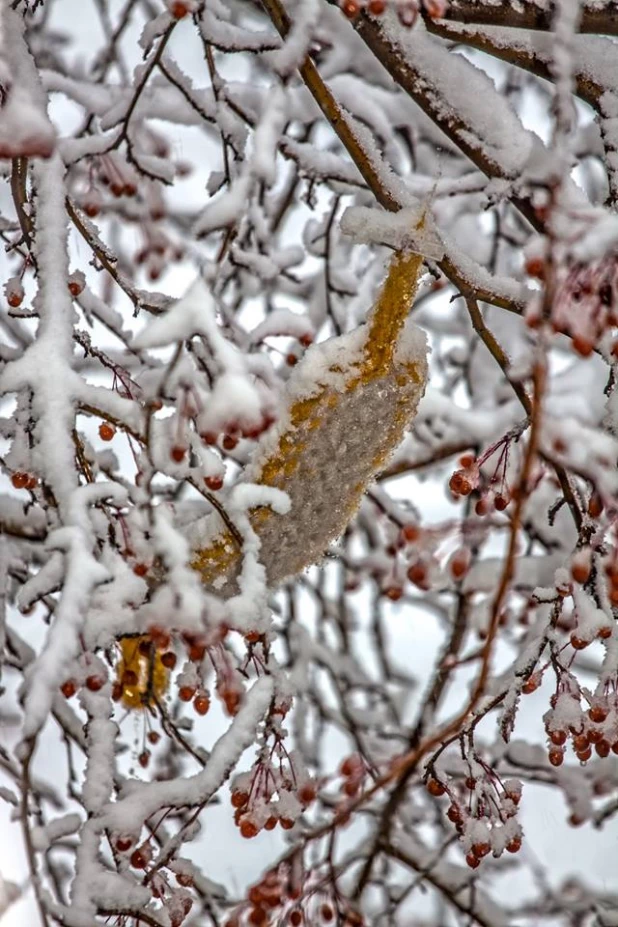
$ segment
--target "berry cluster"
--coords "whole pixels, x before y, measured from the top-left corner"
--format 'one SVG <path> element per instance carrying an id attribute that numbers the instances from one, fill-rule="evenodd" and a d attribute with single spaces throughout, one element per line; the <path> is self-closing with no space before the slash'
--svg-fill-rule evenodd
<path id="1" fill-rule="evenodd" d="M 25 297 L 25 290 L 23 284 L 23 277 L 29 265 L 29 261 L 24 261 L 22 268 L 21 273 L 8 278 L 4 285 L 5 296 L 8 304 L 13 310 L 21 306 Z M 79 270 L 71 272 L 67 280 L 67 284 L 70 294 L 75 298 L 79 297 L 85 288 L 86 280 L 84 273 Z"/>
<path id="2" fill-rule="evenodd" d="M 588 357 L 600 345 L 606 334 L 618 325 L 618 267 L 615 256 L 586 265 L 576 264 L 566 269 L 556 288 L 549 321 L 555 332 L 569 336 L 574 351 L 582 357 Z M 532 251 L 525 265 L 529 275 L 544 281 L 546 273 L 545 259 L 539 254 Z M 532 302 L 526 317 L 527 324 L 532 328 L 538 327 L 541 320 L 539 307 Z M 613 340 L 611 350 L 614 355 L 618 355 L 618 340 Z"/>
<path id="3" fill-rule="evenodd" d="M 463 455 L 460 459 L 460 468 L 453 473 L 449 482 L 449 489 L 455 498 L 469 496 L 475 489 L 480 493 L 475 505 L 475 513 L 482 518 L 492 510 L 505 511 L 513 497 L 513 492 L 509 486 L 508 479 L 509 459 L 512 446 L 521 436 L 523 426 L 519 426 L 511 430 L 477 457 L 470 454 Z M 488 476 L 480 469 L 497 453 L 497 460 L 494 468 Z"/>
<path id="4" fill-rule="evenodd" d="M 245 381 L 232 374 L 227 374 L 220 377 L 209 394 L 204 394 L 194 386 L 190 390 L 180 385 L 176 414 L 160 423 L 166 434 L 170 448 L 170 459 L 176 464 L 182 464 L 186 461 L 190 447 L 199 459 L 203 470 L 202 478 L 208 490 L 217 491 L 222 487 L 224 470 L 222 463 L 210 451 L 217 446 L 223 452 L 233 452 L 241 439 L 257 440 L 276 420 L 273 398 L 265 384 L 256 379 L 251 394 L 247 393 Z M 246 398 L 242 413 L 230 418 L 229 395 L 241 388 Z M 207 447 L 206 458 L 202 459 L 204 454 L 203 447 Z"/>
<path id="5" fill-rule="evenodd" d="M 283 862 L 275 869 L 269 871 L 249 889 L 247 899 L 239 905 L 225 923 L 224 927 L 244 927 L 265 925 L 294 927 L 363 927 L 364 919 L 350 904 L 348 900 L 340 896 L 326 874 L 318 870 L 303 872 L 301 857 L 296 853 L 291 859 Z"/>
<path id="6" fill-rule="evenodd" d="M 274 707 L 269 724 L 269 733 L 272 737 L 272 745 L 266 743 L 250 772 L 237 775 L 233 781 L 231 793 L 231 803 L 235 810 L 234 818 L 242 836 L 248 839 L 255 837 L 262 830 L 274 830 L 278 824 L 284 830 L 291 830 L 304 810 L 314 801 L 317 795 L 316 784 L 305 772 L 293 753 L 288 753 L 283 743 L 285 732 L 280 723 L 282 716 Z"/>
<path id="7" fill-rule="evenodd" d="M 19 470 L 15 470 L 11 476 L 11 482 L 13 487 L 18 490 L 25 489 L 32 491 L 37 488 L 38 482 L 37 477 L 30 473 Z"/>
<path id="8" fill-rule="evenodd" d="M 469 868 L 478 868 L 482 859 L 492 853 L 494 858 L 499 858 L 504 852 L 517 853 L 522 846 L 522 830 L 516 816 L 521 797 L 521 783 L 513 778 L 502 782 L 498 776 L 485 762 L 476 755 L 469 762 L 469 775 L 458 781 L 444 781 L 435 774 L 427 779 L 427 790 L 434 798 L 447 794 L 451 802 L 445 815 L 455 826 Z"/>
<path id="9" fill-rule="evenodd" d="M 425 591 L 436 585 L 439 576 L 444 579 L 444 570 L 451 581 L 458 583 L 465 577 L 471 562 L 472 554 L 469 544 L 471 536 L 479 533 L 471 526 L 466 524 L 454 527 L 451 523 L 430 528 L 424 528 L 412 522 L 408 522 L 398 529 L 386 547 L 386 554 L 392 559 L 376 561 L 374 574 L 384 596 L 394 602 L 399 601 L 403 597 L 405 578 L 418 589 Z M 353 588 L 349 580 L 346 588 Z"/>
<path id="10" fill-rule="evenodd" d="M 421 9 L 432 19 L 437 19 L 443 17 L 447 7 L 447 0 L 388 0 L 340 0 L 340 7 L 345 16 L 354 21 L 363 9 L 372 16 L 378 17 L 383 15 L 389 5 L 395 9 L 400 23 L 407 28 L 411 28 L 415 23 Z"/>
<path id="11" fill-rule="evenodd" d="M 135 265 L 145 267 L 148 278 L 152 283 L 158 280 L 168 265 L 172 262 L 180 262 L 185 255 L 184 248 L 171 240 L 169 236 L 157 225 L 149 221 L 145 221 L 140 224 L 140 229 L 143 239 L 142 247 L 134 254 Z"/>
<path id="12" fill-rule="evenodd" d="M 118 208 L 117 200 L 121 200 L 120 206 L 124 221 L 135 224 L 143 237 L 144 245 L 134 255 L 135 263 L 143 266 L 149 280 L 154 281 L 159 278 L 169 263 L 181 261 L 185 256 L 185 249 L 162 232 L 157 223 L 166 217 L 167 209 L 160 184 L 152 173 L 143 170 L 143 166 L 133 162 L 128 152 L 126 158 L 118 149 L 99 156 L 90 164 L 88 172 L 78 173 L 75 184 L 75 200 L 89 219 L 94 219 L 102 213 L 114 213 Z M 190 172 L 190 166 L 183 161 L 173 162 L 172 151 L 167 141 L 149 127 L 140 126 L 137 130 L 140 148 L 154 160 L 166 165 L 164 170 L 170 173 L 170 166 L 177 178 L 185 178 Z"/>
<path id="13" fill-rule="evenodd" d="M 368 771 L 365 761 L 360 754 L 356 753 L 350 755 L 341 762 L 339 769 L 339 773 L 343 780 L 340 787 L 343 794 L 346 798 L 355 798 L 360 792 L 367 775 Z"/>
<path id="14" fill-rule="evenodd" d="M 75 661 L 72 673 L 59 688 L 66 699 L 72 698 L 80 688 L 84 687 L 91 692 L 99 692 L 108 681 L 108 674 L 105 665 L 98 657 L 91 653 L 85 653 L 79 660 Z"/>
<path id="15" fill-rule="evenodd" d="M 115 855 L 121 860 L 125 860 L 134 870 L 150 874 L 148 882 L 153 899 L 160 903 L 160 910 L 165 913 L 167 923 L 172 927 L 181 927 L 193 908 L 193 899 L 190 890 L 194 883 L 191 863 L 174 859 L 163 866 L 156 866 L 156 871 L 151 874 L 149 869 L 154 860 L 154 847 L 150 839 L 140 843 L 131 835 L 116 835 L 112 842 Z M 156 833 L 157 828 L 153 828 L 153 837 Z"/>
<path id="16" fill-rule="evenodd" d="M 593 748 L 597 756 L 605 758 L 612 752 L 618 755 L 618 698 L 617 679 L 611 689 L 599 694 L 593 695 L 582 689 L 576 677 L 566 671 L 560 675 L 556 691 L 550 699 L 550 708 L 543 717 L 548 740 L 548 760 L 553 767 L 560 767 L 563 763 L 569 740 L 578 760 L 584 764 L 592 757 Z"/>

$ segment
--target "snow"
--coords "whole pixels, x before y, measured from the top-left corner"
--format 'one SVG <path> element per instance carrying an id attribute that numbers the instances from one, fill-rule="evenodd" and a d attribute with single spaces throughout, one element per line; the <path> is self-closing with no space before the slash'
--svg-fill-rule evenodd
<path id="1" fill-rule="evenodd" d="M 515 178 L 522 175 L 532 148 L 531 133 L 527 132 L 505 98 L 499 94 L 489 77 L 460 55 L 450 53 L 443 45 L 426 34 L 421 26 L 411 30 L 401 30 L 395 12 L 389 10 L 381 20 L 381 28 L 386 39 L 411 70 L 418 92 L 445 125 L 451 126 L 455 138 L 459 138 L 491 165 L 492 171 L 502 177 Z"/>
<path id="2" fill-rule="evenodd" d="M 313 338 L 314 332 L 310 321 L 306 316 L 286 308 L 278 308 L 270 312 L 265 319 L 256 326 L 251 332 L 251 340 L 253 344 L 258 344 L 266 338 L 276 336 L 291 336 L 299 339 L 305 337 Z"/>
<path id="3" fill-rule="evenodd" d="M 55 132 L 47 114 L 37 75 L 28 60 L 29 54 L 23 38 L 23 22 L 17 13 L 7 10 L 3 13 L 0 37 L 0 83 L 2 87 L 3 99 L 0 111 L 0 158 L 28 157 L 49 158 L 55 148 Z"/>
<path id="4" fill-rule="evenodd" d="M 270 53 L 270 62 L 273 67 L 281 76 L 285 78 L 292 74 L 302 63 L 310 48 L 320 15 L 320 0 L 305 0 L 298 7 L 290 28 L 280 48 Z"/>
<path id="5" fill-rule="evenodd" d="M 435 261 L 443 260 L 444 252 L 439 235 L 429 214 L 429 206 L 419 203 L 415 206 L 409 206 L 391 214 L 372 207 L 348 207 L 341 218 L 341 228 L 344 233 L 351 236 L 355 241 L 368 244 L 385 244 L 396 250 L 414 250 Z"/>
<path id="6" fill-rule="evenodd" d="M 260 8 L 209 0 L 177 26 L 130 117 L 134 161 L 173 185 L 146 180 L 114 145 L 145 69 L 137 35 L 150 56 L 173 19 L 142 4 L 127 9 L 118 62 L 105 64 L 105 42 L 124 13 L 113 5 L 99 17 L 5 13 L 9 36 L 0 41 L 0 81 L 11 84 L 22 112 L 16 122 L 9 102 L 0 115 L 0 136 L 17 145 L 32 130 L 49 139 L 49 159 L 29 158 L 24 215 L 35 223 L 31 264 L 10 200 L 0 226 L 5 248 L 5 297 L 23 296 L 22 306 L 0 307 L 3 407 L 0 566 L 0 637 L 9 749 L 25 738 L 5 764 L 7 820 L 21 802 L 19 762 L 34 745 L 29 795 L 35 851 L 70 859 L 71 900 L 62 906 L 41 864 L 46 915 L 70 927 L 94 927 L 103 916 L 177 927 L 182 901 L 196 894 L 171 882 L 164 899 L 151 899 L 169 876 L 162 870 L 149 882 L 108 842 L 129 832 L 175 873 L 192 874 L 205 903 L 186 920 L 225 919 L 281 849 L 277 834 L 242 842 L 234 831 L 225 782 L 233 774 L 268 761 L 305 781 L 308 763 L 322 794 L 291 831 L 286 854 L 309 839 L 305 887 L 329 877 L 312 830 L 340 801 L 339 761 L 353 749 L 367 759 L 368 783 L 402 752 L 418 718 L 431 737 L 440 718 L 456 715 L 471 686 L 503 566 L 515 507 L 480 515 L 445 489 L 461 454 L 490 455 L 480 469 L 478 490 L 486 490 L 504 448 L 506 482 L 515 489 L 529 434 L 512 382 L 528 389 L 537 345 L 547 352 L 548 373 L 530 493 L 521 516 L 515 569 L 491 660 L 491 676 L 468 737 L 442 753 L 438 770 L 458 783 L 468 767 L 481 780 L 486 764 L 525 783 L 520 812 L 528 840 L 547 868 L 555 917 L 613 905 L 587 884 L 609 878 L 611 855 L 595 850 L 587 832 L 543 826 L 560 799 L 592 823 L 609 817 L 617 780 L 613 757 L 550 768 L 540 719 L 557 681 L 573 686 L 557 701 L 557 721 L 578 723 L 589 704 L 615 687 L 618 649 L 608 568 L 614 555 L 614 500 L 618 491 L 614 327 L 612 318 L 590 360 L 575 355 L 568 335 L 533 330 L 523 313 L 543 285 L 526 283 L 532 233 L 517 211 L 523 201 L 544 221 L 548 186 L 559 180 L 559 210 L 549 220 L 560 241 L 559 264 L 612 262 L 618 241 L 613 210 L 600 205 L 613 188 L 618 106 L 610 39 L 575 35 L 577 9 L 571 2 L 556 9 L 557 34 L 460 27 L 520 51 L 531 48 L 558 81 L 558 129 L 549 148 L 527 127 L 549 134 L 538 82 L 473 53 L 473 65 L 459 47 L 398 25 L 394 9 L 375 23 L 392 45 L 391 69 L 412 81 L 406 90 L 394 82 L 335 4 L 290 0 L 291 33 L 281 42 Z M 472 873 L 459 864 L 461 849 L 488 832 L 477 820 L 458 844 L 414 779 L 412 791 L 397 813 L 389 888 L 396 905 L 412 884 L 414 891 L 394 915 L 376 893 L 363 893 L 362 910 L 370 922 L 460 916 L 498 927 L 523 917 L 543 924 L 551 916 L 545 900 L 529 883 L 531 854 Z M 120 635 L 146 633 L 154 624 L 170 630 L 179 670 L 162 680 L 162 704 L 131 712 L 111 698 Z M 398 213 L 385 213 L 295 71 L 300 60 L 315 51 L 315 63 Z M 507 377 L 475 333 L 456 285 L 484 295 L 483 318 L 510 361 Z M 17 924 L 32 920 L 12 858 L 0 858 L 0 908 Z M 341 898 L 375 834 L 356 814 L 346 832 Z M 144 734 L 160 729 L 160 709 L 179 734 L 152 751 L 150 767 L 133 771 Z M 84 208 L 91 193 L 101 216 L 68 239 L 67 194 Z M 179 681 L 209 688 L 213 705 L 206 718 L 175 698 Z M 380 296 L 379 279 L 393 248 L 414 272 Z M 137 194 L 116 199 L 100 183 L 108 162 L 128 174 Z M 572 581 L 573 551 L 585 536 L 594 571 L 589 586 Z M 583 521 L 581 532 L 561 496 L 553 465 L 565 467 Z M 574 858 L 597 861 L 577 872 L 586 889 L 552 887 Z M 230 722 L 219 705 L 226 683 L 243 692 L 240 713 Z M 600 118 L 572 106 L 571 79 L 586 85 Z M 203 660 L 188 660 L 182 632 L 199 634 L 209 643 Z M 529 698 L 520 689 L 539 652 L 544 685 Z M 574 630 L 590 639 L 612 631 L 573 661 L 568 636 Z M 460 649 L 441 662 L 458 615 L 467 625 Z M 490 837 L 498 852 L 521 825 L 511 819 Z M 435 707 L 426 698 L 442 669 L 451 681 Z M 452 576 L 453 553 L 464 549 L 471 562 L 463 580 Z M 84 274 L 85 286 L 74 300 L 67 292 L 68 269 Z M 428 589 L 407 581 L 416 559 L 427 567 Z M 593 488 L 606 505 L 599 519 L 585 514 Z M 479 721 L 491 694 L 505 693 L 499 712 Z M 153 242 L 167 249 L 160 260 L 135 264 Z M 297 820 L 299 799 L 287 790 L 280 807 Z M 226 476 L 224 485 L 201 496 L 205 476 Z M 103 417 L 116 425 L 109 444 L 96 432 Z M 69 676 L 80 692 L 69 702 L 58 688 Z M 121 284 L 99 269 L 93 251 L 103 254 Z M 106 680 L 98 693 L 84 685 L 93 670 Z M 372 348 L 373 305 L 385 310 Z M 68 795 L 63 791 L 67 758 L 76 768 Z M 371 797 L 378 816 L 391 786 Z M 177 440 L 187 449 L 181 462 L 170 454 Z M 150 273 L 161 273 L 160 292 L 151 291 Z M 538 237 L 538 256 L 545 256 L 551 239 Z M 557 589 L 563 612 L 553 629 Z M 80 46 L 62 41 L 81 29 Z M 201 866 L 231 890 L 202 877 Z M 405 544 L 402 524 L 419 536 Z M 242 436 L 230 451 L 222 438 Z M 181 161 L 196 169 L 186 182 Z M 221 561 L 208 553 L 220 541 Z"/>
<path id="7" fill-rule="evenodd" d="M 256 728 L 266 712 L 272 697 L 273 683 L 269 677 L 261 677 L 247 693 L 240 709 L 227 731 L 213 745 L 207 764 L 202 771 L 192 776 L 161 782 L 146 783 L 131 781 L 126 783 L 117 801 L 106 806 L 97 822 L 99 832 L 109 829 L 113 834 L 139 834 L 144 821 L 162 807 L 180 808 L 205 804 L 212 798 L 229 776 L 245 749 L 254 742 Z"/>

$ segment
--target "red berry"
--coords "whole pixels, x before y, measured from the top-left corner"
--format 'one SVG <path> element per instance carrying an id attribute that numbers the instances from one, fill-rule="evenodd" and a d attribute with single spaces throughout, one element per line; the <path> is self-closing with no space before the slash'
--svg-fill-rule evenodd
<path id="1" fill-rule="evenodd" d="M 189 702 L 193 700 L 196 690 L 196 688 L 192 686 L 185 686 L 187 685 L 179 687 L 179 697 L 182 701 Z"/>
<path id="2" fill-rule="evenodd" d="M 196 696 L 194 700 L 193 705 L 195 710 L 199 715 L 203 716 L 207 714 L 210 706 L 210 700 L 208 696 L 204 693 Z"/>
<path id="3" fill-rule="evenodd" d="M 142 853 L 142 849 L 138 848 L 131 854 L 130 862 L 133 867 L 137 869 L 145 869 L 147 864 L 146 854 Z"/>
<path id="4" fill-rule="evenodd" d="M 161 736 L 158 732 L 154 731 L 148 731 L 147 738 L 150 744 L 155 745 L 159 742 Z"/>
<path id="5" fill-rule="evenodd" d="M 432 796 L 437 797 L 444 795 L 445 791 L 445 787 L 437 779 L 430 778 L 427 783 L 427 790 Z"/>
<path id="6" fill-rule="evenodd" d="M 264 826 L 264 830 L 271 831 L 276 827 L 278 819 L 274 816 L 270 816 L 267 820 Z"/>
<path id="7" fill-rule="evenodd" d="M 74 696 L 77 690 L 77 685 L 75 681 L 70 679 L 63 683 L 61 687 L 61 691 L 65 698 L 69 699 Z"/>
<path id="8" fill-rule="evenodd" d="M 572 344 L 573 348 L 581 357 L 586 358 L 590 356 L 594 349 L 593 343 L 581 335 L 577 334 L 572 337 Z"/>
<path id="9" fill-rule="evenodd" d="M 578 552 L 574 557 L 571 564 L 571 574 L 574 581 L 578 583 L 583 584 L 587 581 L 590 575 L 591 569 L 590 557 L 586 555 L 586 551 L 582 552 Z"/>
<path id="10" fill-rule="evenodd" d="M 545 274 L 545 267 L 543 259 L 539 257 L 530 257 L 526 262 L 526 271 L 529 276 L 534 277 L 543 281 Z"/>
<path id="11" fill-rule="evenodd" d="M 466 573 L 468 569 L 470 560 L 470 556 L 467 549 L 460 549 L 452 557 L 449 565 L 452 577 L 457 580 L 462 578 Z"/>
<path id="12" fill-rule="evenodd" d="M 549 738 L 552 743 L 557 746 L 561 746 L 565 743 L 567 739 L 567 735 L 566 731 L 562 730 L 558 730 L 549 732 Z"/>
<path id="13" fill-rule="evenodd" d="M 384 591 L 384 595 L 389 599 L 394 602 L 399 601 L 403 594 L 403 590 L 401 586 L 395 585 L 394 584 L 388 586 Z"/>
<path id="14" fill-rule="evenodd" d="M 221 489 L 223 485 L 223 478 L 220 476 L 209 476 L 204 478 L 204 481 L 208 489 L 212 491 L 217 491 Z"/>
<path id="15" fill-rule="evenodd" d="M 148 565 L 144 563 L 141 562 L 134 564 L 133 569 L 134 574 L 140 577 L 146 576 L 148 572 Z"/>
<path id="16" fill-rule="evenodd" d="M 534 692 L 539 686 L 541 681 L 539 676 L 536 674 L 532 674 L 525 682 L 522 687 L 522 693 L 526 694 L 530 694 Z"/>
<path id="17" fill-rule="evenodd" d="M 304 806 L 308 805 L 312 803 L 316 798 L 317 793 L 315 787 L 310 784 L 306 784 L 302 786 L 299 792 L 299 799 Z"/>
<path id="18" fill-rule="evenodd" d="M 185 17 L 189 11 L 189 6 L 182 0 L 173 0 L 170 5 L 169 8 L 171 15 L 176 19 L 181 19 Z"/>
<path id="19" fill-rule="evenodd" d="M 195 638 L 188 648 L 188 657 L 193 662 L 200 662 L 204 657 L 206 650 L 206 644 Z"/>
<path id="20" fill-rule="evenodd" d="M 494 499 L 494 505 L 497 511 L 503 511 L 507 508 L 509 500 L 504 494 L 498 493 Z"/>
<path id="21" fill-rule="evenodd" d="M 234 436 L 230 434 L 226 434 L 223 438 L 222 443 L 223 448 L 228 451 L 231 451 L 235 449 L 238 443 L 238 439 Z"/>
<path id="22" fill-rule="evenodd" d="M 121 681 L 124 687 L 135 687 L 138 683 L 138 677 L 136 672 L 130 669 L 127 669 L 123 672 Z"/>
<path id="23" fill-rule="evenodd" d="M 246 806 L 249 800 L 249 796 L 247 792 L 239 790 L 234 790 L 231 794 L 231 803 L 233 807 L 238 808 L 242 808 Z"/>
<path id="24" fill-rule="evenodd" d="M 295 821 L 289 818 L 280 818 L 280 823 L 281 827 L 285 830 L 290 830 L 295 826 Z"/>
<path id="25" fill-rule="evenodd" d="M 29 474 L 19 471 L 17 471 L 12 474 L 11 479 L 12 484 L 15 489 L 23 489 L 27 487 L 29 479 Z"/>
<path id="26" fill-rule="evenodd" d="M 320 914 L 323 921 L 328 922 L 332 921 L 334 914 L 332 907 L 328 904 L 323 904 L 320 909 Z M 373 1 L 376 2 L 376 0 Z"/>
<path id="27" fill-rule="evenodd" d="M 339 768 L 340 775 L 347 777 L 351 776 L 357 772 L 360 766 L 359 758 L 357 755 L 353 754 L 342 761 Z"/>
<path id="28" fill-rule="evenodd" d="M 411 564 L 407 571 L 407 577 L 413 584 L 421 588 L 425 588 L 427 584 L 427 570 L 424 564 L 419 561 L 418 562 Z"/>
<path id="29" fill-rule="evenodd" d="M 258 832 L 258 828 L 250 819 L 244 818 L 240 824 L 240 832 L 243 837 L 247 839 L 250 839 L 256 836 Z"/>
<path id="30" fill-rule="evenodd" d="M 78 271 L 69 277 L 68 286 L 71 295 L 76 298 L 81 294 L 84 289 L 86 281 L 83 273 Z"/>
<path id="31" fill-rule="evenodd" d="M 127 852 L 131 847 L 133 843 L 133 838 L 129 836 L 121 836 L 116 839 L 115 843 L 115 847 L 118 852 Z"/>
<path id="32" fill-rule="evenodd" d="M 448 809 L 446 813 L 447 817 L 452 823 L 456 824 L 462 822 L 462 816 L 461 811 L 458 805 L 452 804 Z"/>
<path id="33" fill-rule="evenodd" d="M 457 496 L 461 495 L 466 496 L 470 494 L 473 488 L 472 483 L 463 469 L 459 469 L 453 473 L 449 481 L 449 487 L 453 495 Z"/>
<path id="34" fill-rule="evenodd" d="M 603 503 L 601 497 L 597 493 L 593 493 L 589 501 L 588 506 L 588 513 L 591 517 L 596 518 L 600 516 L 603 510 Z"/>
<path id="35" fill-rule="evenodd" d="M 595 723 L 602 723 L 607 717 L 608 712 L 607 709 L 599 705 L 594 705 L 589 709 L 588 713 L 589 719 Z"/>
<path id="36" fill-rule="evenodd" d="M 403 526 L 401 533 L 404 540 L 411 543 L 417 541 L 420 535 L 420 530 L 418 526 L 410 523 Z"/>
<path id="37" fill-rule="evenodd" d="M 548 754 L 548 758 L 551 765 L 555 767 L 558 767 L 562 765 L 564 757 L 564 754 L 562 750 L 557 748 L 551 748 Z"/>
<path id="38" fill-rule="evenodd" d="M 248 923 L 257 927 L 264 924 L 268 921 L 268 915 L 264 908 L 257 906 L 252 908 L 249 914 Z"/>
<path id="39" fill-rule="evenodd" d="M 86 679 L 86 687 L 91 691 L 95 692 L 100 690 L 103 686 L 106 680 L 101 676 L 97 674 L 92 674 L 94 675 L 89 675 Z"/>
<path id="40" fill-rule="evenodd" d="M 578 637 L 574 632 L 570 637 L 571 646 L 576 650 L 584 650 L 589 644 L 591 642 Z"/>
<path id="41" fill-rule="evenodd" d="M 99 427 L 99 437 L 104 441 L 108 442 L 112 440 L 116 434 L 116 430 L 114 426 L 106 422 L 102 422 Z"/>
<path id="42" fill-rule="evenodd" d="M 220 693 L 223 700 L 226 710 L 230 716 L 234 716 L 238 713 L 241 698 L 240 693 L 234 690 L 225 690 Z"/>
<path id="43" fill-rule="evenodd" d="M 386 4 L 385 0 L 369 0 L 367 7 L 368 10 L 372 15 L 379 16 L 383 14 L 386 8 Z"/>
<path id="44" fill-rule="evenodd" d="M 25 295 L 23 287 L 20 281 L 13 278 L 5 286 L 5 293 L 9 304 L 12 308 L 16 308 L 20 306 Z"/>
<path id="45" fill-rule="evenodd" d="M 164 651 L 169 649 L 171 642 L 171 638 L 169 633 L 165 628 L 154 625 L 147 630 L 153 643 L 156 648 Z"/>
<path id="46" fill-rule="evenodd" d="M 161 662 L 163 666 L 167 669 L 172 670 L 175 668 L 177 660 L 176 654 L 172 651 L 166 651 L 161 656 Z"/>
<path id="47" fill-rule="evenodd" d="M 148 766 L 150 759 L 150 753 L 148 750 L 144 750 L 139 754 L 138 759 L 139 764 L 144 768 Z"/>
<path id="48" fill-rule="evenodd" d="M 472 851 L 476 857 L 480 859 L 487 855 L 490 852 L 491 848 L 490 844 L 487 842 L 482 842 L 480 843 L 475 843 L 472 847 Z"/>
<path id="49" fill-rule="evenodd" d="M 601 739 L 595 744 L 595 748 L 596 752 L 600 757 L 604 758 L 608 756 L 611 748 L 609 743 L 606 739 Z"/>
<path id="50" fill-rule="evenodd" d="M 174 445 L 171 449 L 170 454 L 173 461 L 177 463 L 181 463 L 184 459 L 186 454 L 186 448 L 182 446 L 178 445 Z"/>
<path id="51" fill-rule="evenodd" d="M 478 517 L 483 517 L 489 513 L 490 507 L 490 500 L 485 496 L 480 497 L 475 504 L 475 512 Z"/>
<path id="52" fill-rule="evenodd" d="M 466 856 L 466 862 L 469 867 L 476 870 L 480 864 L 480 860 L 473 852 L 469 852 Z"/>
<path id="53" fill-rule="evenodd" d="M 521 848 L 522 842 L 521 837 L 517 836 L 511 839 L 506 845 L 506 850 L 510 853 L 517 853 Z"/>

